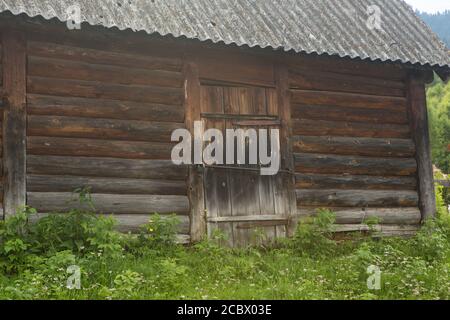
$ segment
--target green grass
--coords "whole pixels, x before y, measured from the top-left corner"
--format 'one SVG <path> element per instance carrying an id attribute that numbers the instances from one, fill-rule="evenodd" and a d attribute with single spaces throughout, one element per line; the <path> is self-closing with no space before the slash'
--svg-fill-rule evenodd
<path id="1" fill-rule="evenodd" d="M 34 214 L 34 210 L 27 208 L 4 222 L 0 222 L 0 299 L 450 299 L 450 216 L 443 206 L 439 211 L 439 218 L 428 222 L 414 238 L 406 239 L 395 238 L 375 239 L 354 234 L 347 240 L 337 242 L 332 239 L 334 213 L 320 209 L 317 216 L 300 224 L 294 237 L 266 246 L 241 249 L 229 249 L 219 246 L 222 236 L 218 234 L 215 239 L 187 247 L 174 244 L 177 223 L 176 218 L 163 219 L 156 214 L 142 229 L 139 235 L 132 237 L 115 232 L 113 219 L 75 210 L 66 215 L 51 215 L 34 224 L 29 224 L 28 219 Z M 367 284 L 370 275 L 366 272 L 370 266 L 376 266 L 381 272 L 381 290 L 370 290 Z M 67 281 L 71 274 L 69 266 L 79 267 L 81 278 L 81 289 L 67 289 Z M 81 202 L 89 202 L 89 195 L 80 195 Z"/>

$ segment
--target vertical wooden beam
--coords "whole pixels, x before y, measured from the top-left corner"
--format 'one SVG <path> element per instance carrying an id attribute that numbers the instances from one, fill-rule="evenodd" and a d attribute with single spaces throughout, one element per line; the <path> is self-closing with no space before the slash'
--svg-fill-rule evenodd
<path id="1" fill-rule="evenodd" d="M 189 168 L 188 187 L 188 192 L 190 203 L 190 230 L 191 242 L 197 242 L 202 240 L 206 235 L 206 217 L 204 197 L 203 176 L 202 169 L 194 165 Z M 186 127 L 191 133 L 192 137 L 194 137 L 194 121 L 201 121 L 200 101 L 201 91 L 198 67 L 194 60 L 186 57 L 184 65 L 184 70 L 185 84 L 184 88 L 185 92 L 185 105 L 186 119 L 185 121 Z"/>
<path id="2" fill-rule="evenodd" d="M 12 30 L 4 30 L 2 34 L 3 62 L 3 78 L 5 106 L 4 107 L 3 130 L 3 167 L 4 195 L 4 212 L 6 218 L 9 215 L 15 214 L 19 207 L 23 207 L 26 203 L 26 41 L 23 32 Z"/>
<path id="3" fill-rule="evenodd" d="M 416 146 L 416 159 L 418 167 L 418 177 L 419 203 L 423 221 L 436 215 L 436 207 L 433 172 L 429 134 L 425 84 L 431 79 L 429 74 L 412 72 L 408 81 L 408 91 L 409 117 L 412 135 L 414 141 Z"/>
<path id="4" fill-rule="evenodd" d="M 277 92 L 279 116 L 281 121 L 281 127 L 280 138 L 282 166 L 283 169 L 288 171 L 289 175 L 284 179 L 287 179 L 286 186 L 288 192 L 289 210 L 286 214 L 289 218 L 296 215 L 297 208 L 295 186 L 295 170 L 291 136 L 292 136 L 291 105 L 291 95 L 289 83 L 289 72 L 287 67 L 283 64 L 277 64 L 275 67 L 275 80 Z M 296 222 L 289 219 L 290 222 L 288 228 L 288 235 L 292 236 L 296 226 Z"/>

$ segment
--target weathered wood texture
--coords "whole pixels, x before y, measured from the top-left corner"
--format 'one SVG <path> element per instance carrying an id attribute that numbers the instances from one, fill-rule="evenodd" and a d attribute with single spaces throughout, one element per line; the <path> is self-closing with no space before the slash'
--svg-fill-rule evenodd
<path id="1" fill-rule="evenodd" d="M 295 160 L 298 216 L 313 215 L 317 208 L 331 208 L 337 215 L 337 223 L 350 225 L 354 224 L 356 230 L 365 218 L 373 216 L 381 219 L 383 224 L 418 224 L 419 201 L 417 177 L 418 163 L 415 158 L 417 145 L 413 139 L 412 129 L 409 124 L 406 74 L 392 69 L 383 74 L 383 68 L 377 71 L 369 67 L 351 70 L 342 61 L 341 68 L 330 64 L 328 70 L 324 66 L 308 64 L 301 66 L 293 66 L 290 73 L 290 83 L 292 94 L 292 113 L 293 147 Z"/>
<path id="2" fill-rule="evenodd" d="M 65 212 L 71 205 L 77 206 L 76 202 L 66 203 L 75 197 L 71 192 L 82 187 L 90 188 L 96 211 L 106 214 L 115 214 L 121 231 L 136 230 L 139 224 L 145 223 L 148 215 L 154 213 L 184 215 L 182 233 L 188 234 L 190 204 L 187 195 L 187 168 L 173 165 L 169 157 L 173 144 L 170 140 L 172 132 L 176 129 L 185 127 L 185 118 L 182 64 L 181 56 L 167 55 L 151 50 L 146 53 L 137 53 L 130 47 L 113 48 L 102 43 L 71 35 L 66 38 L 55 37 L 54 43 L 47 42 L 42 33 L 32 31 L 27 46 L 28 53 L 27 94 L 28 101 L 27 128 L 27 161 L 28 205 L 36 207 L 39 212 Z"/>
<path id="3" fill-rule="evenodd" d="M 14 164 L 22 167 L 23 184 L 28 183 L 28 203 L 44 213 L 66 210 L 74 188 L 91 186 L 97 212 L 116 213 L 123 231 L 133 230 L 155 210 L 166 215 L 174 211 L 183 218 L 181 234 L 188 233 L 194 242 L 206 235 L 207 218 L 211 226 L 231 234 L 231 243 L 239 245 L 247 244 L 254 228 L 261 228 L 269 239 L 287 234 L 285 212 L 299 216 L 312 214 L 316 208 L 329 207 L 336 211 L 340 231 L 363 230 L 366 216 L 381 217 L 380 234 L 403 234 L 413 232 L 418 220 L 418 202 L 424 212 L 431 212 L 429 186 L 426 178 L 429 173 L 424 109 L 423 80 L 410 78 L 405 68 L 396 65 L 320 56 L 271 53 L 266 50 L 206 45 L 124 31 L 120 33 L 87 26 L 82 32 L 69 32 L 51 24 L 27 27 L 26 53 L 9 55 L 9 59 L 22 60 L 23 81 L 22 108 L 27 104 L 27 114 L 21 112 L 19 122 L 28 123 L 22 146 L 28 153 L 27 159 Z M 221 169 L 202 172 L 199 168 L 175 166 L 170 162 L 170 134 L 174 129 L 185 127 L 193 131 L 193 121 L 203 119 L 206 127 L 231 128 L 281 128 L 283 171 L 276 177 L 266 179 L 252 173 L 238 174 Z M 6 111 L 2 133 L 7 132 L 8 119 Z M 8 58 L 4 56 L 1 70 L 17 68 L 3 64 Z M 213 104 L 213 109 L 201 110 L 203 104 Z M 5 138 L 3 152 L 9 148 Z M 9 79 L 4 72 L 1 80 Z M 6 168 L 11 165 L 3 158 Z M 14 140 L 14 148 L 21 147 Z"/>
<path id="4" fill-rule="evenodd" d="M 2 57 L 3 71 L 3 78 L 4 100 L 2 129 L 3 149 L 3 205 L 5 217 L 6 216 L 16 213 L 17 209 L 26 204 L 26 71 L 26 42 L 25 35 L 21 32 L 13 30 L 2 30 L 2 43 L 3 53 Z"/>
<path id="5" fill-rule="evenodd" d="M 416 74 L 412 73 L 410 77 L 408 83 L 409 88 L 408 92 L 409 110 L 411 130 L 413 134 L 413 139 L 416 145 L 416 158 L 418 167 L 419 195 L 420 200 L 419 204 L 422 214 L 424 220 L 436 216 L 436 204 L 434 186 L 433 170 L 432 165 L 430 139 L 428 124 L 428 119 L 425 88 L 426 75 Z"/>
<path id="6" fill-rule="evenodd" d="M 217 229 L 226 234 L 227 238 L 226 245 L 243 247 L 256 242 L 255 229 L 263 230 L 265 241 L 269 242 L 278 237 L 286 237 L 288 218 L 296 208 L 295 193 L 293 209 L 291 210 L 288 184 L 290 183 L 293 191 L 293 183 L 292 176 L 281 173 L 274 176 L 261 176 L 259 166 L 245 164 L 225 167 L 217 166 L 206 167 L 204 173 L 205 200 L 208 224 L 208 231 L 210 235 Z M 282 160 L 281 166 L 285 169 L 292 165 L 292 158 L 284 155 L 288 153 L 289 141 L 288 141 L 289 130 L 287 126 L 289 116 L 279 110 L 278 105 L 286 103 L 278 96 L 283 90 L 264 87 L 246 86 L 202 85 L 201 90 L 201 110 L 206 129 L 215 128 L 223 132 L 227 129 L 235 129 L 247 126 L 266 129 L 271 128 L 278 129 L 285 124 L 280 133 Z M 266 220 L 269 216 L 278 218 Z"/>
<path id="7" fill-rule="evenodd" d="M 203 180 L 202 173 L 199 168 L 190 166 L 187 184 L 188 182 L 188 193 L 190 204 L 190 217 L 191 221 L 190 228 L 190 236 L 192 242 L 198 242 L 205 238 L 207 231 Z M 198 66 L 193 60 L 186 57 L 185 63 L 183 71 L 185 81 L 184 84 L 184 104 L 186 112 L 186 116 L 185 123 L 186 127 L 190 132 L 193 137 L 195 135 L 194 122 L 201 120 L 200 115 L 201 112 L 200 105 L 201 98 L 200 97 L 201 92 Z"/>
<path id="8" fill-rule="evenodd" d="M 137 195 L 97 194 L 92 194 L 92 198 L 95 211 L 106 214 L 150 214 L 155 213 L 168 214 L 177 213 L 185 216 L 189 210 L 189 202 L 186 196 L 166 195 Z M 28 192 L 27 195 L 29 205 L 35 208 L 40 212 L 48 213 L 49 212 L 58 212 L 62 213 L 70 211 L 71 208 L 89 209 L 89 205 L 81 205 L 76 195 L 70 192 Z"/>
<path id="9" fill-rule="evenodd" d="M 417 207 L 389 208 L 374 208 L 332 207 L 327 207 L 336 214 L 336 224 L 362 224 L 370 218 L 376 218 L 379 220 L 379 224 L 386 225 L 416 225 L 420 223 L 421 219 L 420 211 Z M 298 206 L 296 219 L 303 219 L 317 214 L 317 210 L 315 208 Z"/>

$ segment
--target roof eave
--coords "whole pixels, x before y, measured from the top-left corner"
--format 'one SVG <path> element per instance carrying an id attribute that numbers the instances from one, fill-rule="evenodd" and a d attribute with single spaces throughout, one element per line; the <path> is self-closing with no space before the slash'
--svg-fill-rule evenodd
<path id="1" fill-rule="evenodd" d="M 441 79 L 443 81 L 446 83 L 450 78 L 450 66 L 446 66 L 446 67 L 435 68 L 434 70 L 435 72 Z"/>

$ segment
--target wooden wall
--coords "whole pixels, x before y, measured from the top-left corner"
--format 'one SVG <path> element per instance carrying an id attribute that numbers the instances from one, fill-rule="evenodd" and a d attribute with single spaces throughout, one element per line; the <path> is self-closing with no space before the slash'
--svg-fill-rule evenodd
<path id="1" fill-rule="evenodd" d="M 24 173 L 27 204 L 38 209 L 41 214 L 64 211 L 74 204 L 72 190 L 89 185 L 98 213 L 115 214 L 123 231 L 135 231 L 138 225 L 146 223 L 151 213 L 169 214 L 176 213 L 182 221 L 180 232 L 186 240 L 189 233 L 196 242 L 207 233 L 204 188 L 201 170 L 173 165 L 170 159 L 171 148 L 170 135 L 174 129 L 186 127 L 192 131 L 193 121 L 201 119 L 201 87 L 255 87 L 276 91 L 281 138 L 282 160 L 287 206 L 283 217 L 296 219 L 313 214 L 317 208 L 332 208 L 337 214 L 338 231 L 352 231 L 366 228 L 362 223 L 366 218 L 374 216 L 381 219 L 379 230 L 386 234 L 407 234 L 416 230 L 421 219 L 418 174 L 430 161 L 417 155 L 417 138 L 410 129 L 427 122 L 410 112 L 413 98 L 422 118 L 424 113 L 423 80 L 418 79 L 411 86 L 408 72 L 403 66 L 353 61 L 342 59 L 275 53 L 269 50 L 235 48 L 174 39 L 163 39 L 129 31 L 117 31 L 85 26 L 82 31 L 70 31 L 61 25 L 41 22 L 34 24 L 19 22 L 17 27 L 22 35 L 26 60 L 18 71 L 27 76 L 24 87 L 26 102 L 15 101 L 17 116 L 27 115 L 22 120 L 26 134 L 26 169 Z M 0 192 L 11 203 L 21 203 L 22 199 L 14 198 L 25 186 L 20 184 L 16 190 Z M 0 187 L 15 180 L 4 167 L 4 178 Z M 9 140 L 8 154 L 18 151 Z M 3 159 L 2 164 L 12 168 L 16 164 Z M 416 95 L 411 98 L 411 87 L 417 88 Z"/>
<path id="2" fill-rule="evenodd" d="M 292 142 L 295 161 L 295 173 L 298 214 L 302 216 L 313 214 L 316 208 L 332 208 L 337 214 L 338 229 L 344 231 L 365 228 L 362 223 L 367 217 L 376 217 L 380 219 L 384 233 L 400 234 L 414 231 L 421 220 L 421 214 L 418 206 L 417 169 L 415 144 L 411 135 L 408 116 L 406 75 L 403 70 L 388 67 L 374 68 L 349 63 L 345 65 L 327 65 L 325 59 L 325 64 L 306 63 L 302 65 L 292 65 L 289 72 L 291 96 L 292 127 L 293 131 Z"/>
<path id="3" fill-rule="evenodd" d="M 109 214 L 114 213 L 121 231 L 134 231 L 138 226 L 147 222 L 150 214 L 157 212 L 163 215 L 176 213 L 182 222 L 179 233 L 189 235 L 189 204 L 186 182 L 188 169 L 173 165 L 170 159 L 172 145 L 170 139 L 173 130 L 185 127 L 182 57 L 168 57 L 132 52 L 125 47 L 111 48 L 98 41 L 73 37 L 52 38 L 47 35 L 28 33 L 27 47 L 27 203 L 41 213 L 62 212 L 76 205 L 72 192 L 79 187 L 90 187 L 95 207 L 99 213 Z"/>

